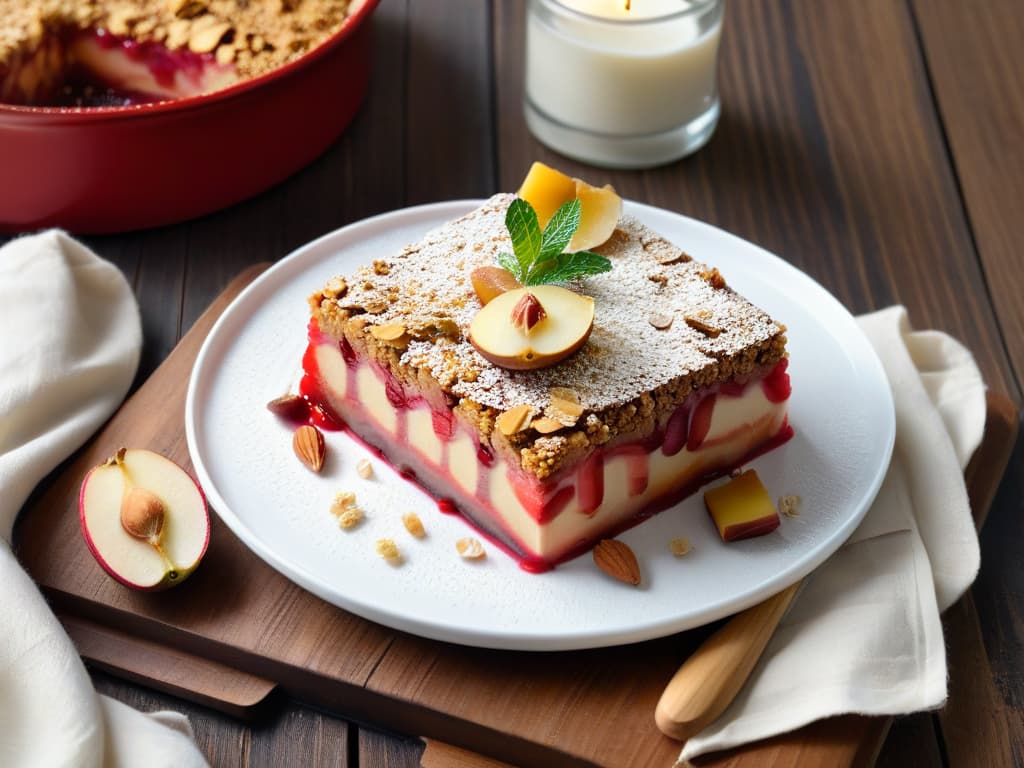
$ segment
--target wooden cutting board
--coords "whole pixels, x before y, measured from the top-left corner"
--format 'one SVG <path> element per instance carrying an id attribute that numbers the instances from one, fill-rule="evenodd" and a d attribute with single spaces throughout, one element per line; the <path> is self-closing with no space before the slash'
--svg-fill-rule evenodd
<path id="1" fill-rule="evenodd" d="M 428 739 L 423 765 L 483 765 L 514 764 L 668 768 L 678 756 L 680 746 L 657 731 L 652 714 L 662 689 L 679 665 L 714 626 L 631 646 L 563 653 L 505 652 L 464 647 L 423 639 L 377 625 L 333 607 L 291 583 L 256 557 L 214 516 L 210 547 L 202 565 L 188 581 L 171 591 L 152 594 L 132 592 L 107 577 L 89 554 L 78 528 L 77 497 L 82 476 L 122 445 L 153 449 L 192 469 L 184 435 L 184 401 L 190 371 L 203 340 L 226 305 L 265 267 L 259 266 L 242 273 L 209 308 L 161 366 L 88 445 L 58 471 L 30 501 L 15 532 L 19 560 L 41 586 L 86 660 L 129 678 L 244 718 L 269 705 L 275 695 L 287 695 L 346 717 Z M 840 717 L 705 762 L 710 765 L 866 765 L 872 762 L 889 726 L 884 718 Z M 967 475 L 976 511 L 988 508 L 1013 446 L 1017 412 L 1005 398 L 990 397 L 987 436 Z"/>

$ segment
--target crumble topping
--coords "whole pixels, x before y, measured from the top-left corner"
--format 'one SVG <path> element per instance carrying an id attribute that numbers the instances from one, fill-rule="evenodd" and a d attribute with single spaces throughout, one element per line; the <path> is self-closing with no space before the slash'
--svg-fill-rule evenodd
<path id="1" fill-rule="evenodd" d="M 140 42 L 154 41 L 172 50 L 186 49 L 198 54 L 211 54 L 220 65 L 232 65 L 239 79 L 252 78 L 289 62 L 318 45 L 338 29 L 361 0 L 234 0 L 0 0 L 0 75 L 20 57 L 32 57 L 48 35 L 76 29 L 99 29 Z"/>
<path id="2" fill-rule="evenodd" d="M 612 238 L 597 250 L 612 261 L 612 271 L 573 282 L 569 287 L 595 298 L 595 325 L 587 343 L 574 355 L 551 367 L 527 371 L 507 370 L 486 361 L 464 337 L 480 305 L 468 275 L 476 267 L 496 264 L 497 253 L 513 249 L 503 218 L 514 195 L 501 193 L 459 220 L 446 224 L 392 257 L 379 259 L 343 279 L 335 278 L 309 301 L 324 333 L 348 338 L 354 347 L 421 391 L 440 391 L 449 407 L 480 432 L 482 441 L 511 451 L 524 469 L 543 479 L 620 434 L 651 432 L 658 418 L 670 412 L 697 388 L 747 375 L 774 364 L 784 356 L 784 328 L 729 288 L 719 271 L 698 262 L 634 218 L 623 215 Z"/>

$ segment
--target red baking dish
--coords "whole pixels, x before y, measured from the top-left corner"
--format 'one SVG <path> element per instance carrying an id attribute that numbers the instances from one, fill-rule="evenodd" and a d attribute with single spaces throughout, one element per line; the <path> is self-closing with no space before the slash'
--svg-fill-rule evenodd
<path id="1" fill-rule="evenodd" d="M 172 223 L 214 211 L 258 193 L 293 173 L 323 152 L 351 121 L 366 93 L 369 78 L 371 31 L 368 19 L 379 0 L 363 0 L 339 30 L 309 54 L 268 73 L 215 92 L 187 98 L 125 107 L 61 108 L 0 105 L 0 232 L 14 233 L 56 225 L 78 233 L 123 231 Z"/>

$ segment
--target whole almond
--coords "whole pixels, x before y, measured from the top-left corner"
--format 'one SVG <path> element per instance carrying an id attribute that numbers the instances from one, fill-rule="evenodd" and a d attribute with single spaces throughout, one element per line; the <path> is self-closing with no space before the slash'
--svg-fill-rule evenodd
<path id="1" fill-rule="evenodd" d="M 307 400 L 301 396 L 296 394 L 286 394 L 267 403 L 266 407 L 273 413 L 283 418 L 295 421 L 303 421 L 309 416 L 309 404 Z"/>
<path id="2" fill-rule="evenodd" d="M 525 292 L 512 309 L 510 317 L 512 324 L 526 334 L 530 332 L 534 326 L 546 317 L 546 312 L 540 302 L 532 293 Z"/>
<path id="3" fill-rule="evenodd" d="M 593 550 L 593 558 L 596 565 L 608 575 L 622 582 L 635 586 L 640 584 L 641 576 L 638 562 L 635 555 L 629 546 L 619 540 L 611 539 L 606 539 L 599 542 Z"/>
<path id="4" fill-rule="evenodd" d="M 326 452 L 326 447 L 324 437 L 320 430 L 311 425 L 303 425 L 296 430 L 293 437 L 293 448 L 296 455 L 312 472 L 319 472 L 322 468 Z"/>

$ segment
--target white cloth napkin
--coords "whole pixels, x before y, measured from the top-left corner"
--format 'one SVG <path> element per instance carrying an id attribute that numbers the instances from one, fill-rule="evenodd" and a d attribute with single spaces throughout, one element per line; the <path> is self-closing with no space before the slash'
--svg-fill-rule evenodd
<path id="1" fill-rule="evenodd" d="M 939 614 L 957 600 L 974 580 L 979 566 L 979 549 L 962 473 L 982 437 L 986 412 L 984 383 L 969 351 L 943 332 L 911 330 L 904 308 L 895 307 L 858 318 L 860 325 L 880 356 L 894 395 L 897 437 L 891 465 L 875 503 L 851 539 L 807 580 L 768 645 L 745 688 L 720 719 L 684 744 L 677 767 L 698 756 L 787 732 L 824 717 L 847 713 L 872 715 L 895 714 L 938 708 L 946 699 L 946 660 Z"/>
<path id="2" fill-rule="evenodd" d="M 15 517 L 35 485 L 78 447 L 114 412 L 128 391 L 138 364 L 141 341 L 139 312 L 131 290 L 120 271 L 59 231 L 17 239 L 0 248 L 0 682 L 0 766 L 206 766 L 195 745 L 187 718 L 168 712 L 146 715 L 95 692 L 77 652 L 31 579 L 19 566 L 9 546 Z"/>

